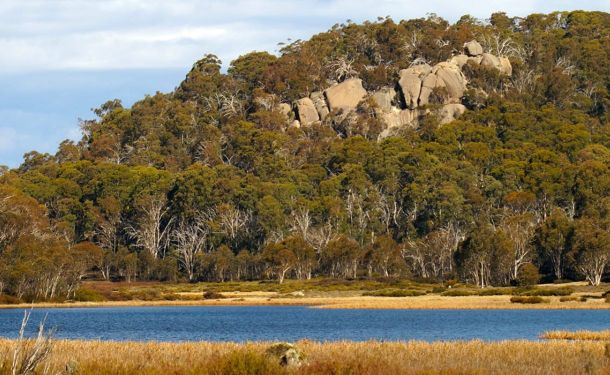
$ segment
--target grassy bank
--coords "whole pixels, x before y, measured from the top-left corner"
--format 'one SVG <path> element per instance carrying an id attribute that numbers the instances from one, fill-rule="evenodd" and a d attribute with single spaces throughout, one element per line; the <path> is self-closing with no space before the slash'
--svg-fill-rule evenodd
<path id="1" fill-rule="evenodd" d="M 296 344 L 305 357 L 303 363 L 297 367 L 280 367 L 277 360 L 265 353 L 271 343 L 251 343 L 245 344 L 223 343 L 124 343 L 84 341 L 56 341 L 49 358 L 42 364 L 48 367 L 48 373 L 97 374 L 331 374 L 538 374 L 576 374 L 609 373 L 610 363 L 604 343 L 590 342 L 539 342 L 513 341 L 489 343 L 479 341 L 426 343 L 422 342 L 383 343 L 373 341 L 361 343 L 349 342 L 323 343 L 303 341 Z M 15 341 L 0 341 L 0 351 L 11 351 Z"/>
<path id="2" fill-rule="evenodd" d="M 226 293 L 225 298 L 208 300 L 199 299 L 146 301 L 140 300 L 119 301 L 46 303 L 0 305 L 0 308 L 27 308 L 34 307 L 38 308 L 103 307 L 163 306 L 309 306 L 313 308 L 334 309 L 476 309 L 480 310 L 489 309 L 610 309 L 610 304 L 601 299 L 596 299 L 585 301 L 561 302 L 561 297 L 546 297 L 544 303 L 529 303 L 511 302 L 511 296 L 469 296 L 451 297 L 435 295 L 426 295 L 414 297 L 385 297 L 363 296 L 293 297 L 236 293 Z"/>
<path id="3" fill-rule="evenodd" d="M 265 305 L 275 306 L 290 305 L 305 305 L 318 308 L 375 309 L 600 309 L 610 309 L 607 291 L 610 287 L 606 284 L 594 287 L 579 283 L 544 285 L 531 288 L 504 287 L 479 289 L 468 285 L 454 285 L 450 288 L 437 284 L 428 284 L 402 280 L 337 280 L 320 279 L 308 281 L 289 281 L 284 284 L 261 282 L 241 282 L 185 284 L 86 282 L 77 293 L 77 298 L 71 301 L 34 303 L 35 307 L 76 307 L 169 306 L 230 305 L 234 306 Z M 32 306 L 32 303 L 3 303 L 0 299 L 0 308 L 22 308 Z"/>

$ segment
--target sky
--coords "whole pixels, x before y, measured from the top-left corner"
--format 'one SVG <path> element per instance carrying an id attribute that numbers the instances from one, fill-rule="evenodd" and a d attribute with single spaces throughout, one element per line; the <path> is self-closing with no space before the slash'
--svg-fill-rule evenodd
<path id="1" fill-rule="evenodd" d="M 0 117 L 0 164 L 15 167 L 21 163 L 23 154 L 31 150 L 54 153 L 62 139 L 80 139 L 79 120 L 95 118 L 91 111 L 107 100 L 117 98 L 129 105 L 146 95 L 173 90 L 185 76 L 194 62 L 207 53 L 218 54 L 226 67 L 232 59 L 254 50 L 277 53 L 278 43 L 310 37 L 348 19 L 357 22 L 390 16 L 395 20 L 421 18 L 432 12 L 454 23 L 465 13 L 480 19 L 487 19 L 493 12 L 503 11 L 512 16 L 576 9 L 610 11 L 610 0 L 496 0 L 474 1 L 438 0 L 312 0 L 6 0 L 0 0 Z"/>

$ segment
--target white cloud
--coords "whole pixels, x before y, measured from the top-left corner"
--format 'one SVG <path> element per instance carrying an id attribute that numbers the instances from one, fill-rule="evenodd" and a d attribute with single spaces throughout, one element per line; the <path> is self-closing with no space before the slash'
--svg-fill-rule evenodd
<path id="1" fill-rule="evenodd" d="M 0 5 L 0 72 L 6 73 L 15 72 L 69 69 L 173 68 L 190 66 L 195 59 L 208 52 L 217 54 L 225 61 L 252 50 L 275 50 L 276 43 L 289 38 L 306 38 L 335 24 L 350 19 L 357 21 L 389 15 L 396 19 L 421 17 L 432 11 L 454 22 L 463 13 L 486 19 L 494 11 L 503 10 L 515 15 L 574 8 L 610 10 L 610 0 L 553 1 L 535 0 L 491 0 L 476 3 L 441 0 L 363 0 L 359 1 L 337 0 L 292 1 L 282 0 L 209 0 L 205 1 L 189 0 L 95 0 L 3 0 Z"/>

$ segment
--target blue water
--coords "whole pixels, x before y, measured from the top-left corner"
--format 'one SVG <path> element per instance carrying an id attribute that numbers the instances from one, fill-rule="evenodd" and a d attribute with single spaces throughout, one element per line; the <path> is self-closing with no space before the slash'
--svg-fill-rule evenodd
<path id="1" fill-rule="evenodd" d="M 558 329 L 567 330 L 589 329 L 590 330 L 610 329 L 610 310 L 386 310 L 318 309 L 303 307 L 282 307 L 268 306 L 246 307 L 199 307 L 70 308 L 48 309 L 34 309 L 30 326 L 33 330 L 35 324 L 47 314 L 46 326 L 56 328 L 56 337 L 71 339 L 185 341 L 236 341 L 273 340 L 294 341 L 300 339 L 309 339 L 319 341 L 350 340 L 360 341 L 372 339 L 387 340 L 463 340 L 476 339 L 489 340 L 528 339 L 535 340 L 542 331 Z M 0 310 L 0 336 L 15 337 L 23 315 L 23 310 Z"/>

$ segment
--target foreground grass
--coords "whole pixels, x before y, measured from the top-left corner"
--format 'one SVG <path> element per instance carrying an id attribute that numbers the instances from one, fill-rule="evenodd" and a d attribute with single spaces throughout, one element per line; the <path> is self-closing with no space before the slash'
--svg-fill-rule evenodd
<path id="1" fill-rule="evenodd" d="M 610 341 L 610 330 L 598 331 L 587 331 L 584 330 L 580 331 L 552 331 L 544 332 L 540 337 L 544 339 L 557 340 L 577 340 L 600 341 Z"/>
<path id="2" fill-rule="evenodd" d="M 544 342 L 512 341 L 488 343 L 480 341 L 456 342 L 380 342 L 372 341 L 360 343 L 352 342 L 321 343 L 304 341 L 296 343 L 306 357 L 301 367 L 283 368 L 275 360 L 264 353 L 271 343 L 155 343 L 76 341 L 56 341 L 52 353 L 44 365 L 49 373 L 94 374 L 429 374 L 606 374 L 610 373 L 610 362 L 604 344 L 599 342 Z M 15 341 L 0 341 L 0 353 L 10 351 Z"/>

